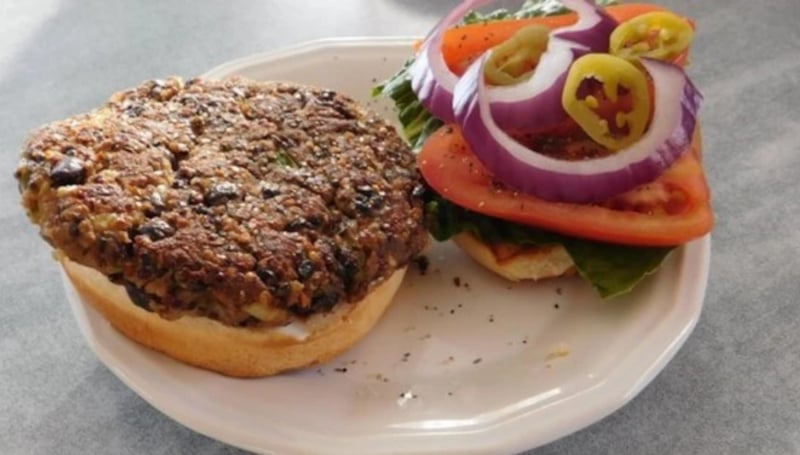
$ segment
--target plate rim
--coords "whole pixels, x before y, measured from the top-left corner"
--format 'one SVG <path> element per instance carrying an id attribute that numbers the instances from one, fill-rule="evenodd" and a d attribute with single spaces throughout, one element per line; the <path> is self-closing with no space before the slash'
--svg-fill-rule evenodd
<path id="1" fill-rule="evenodd" d="M 214 79 L 219 79 L 218 74 L 231 73 L 238 69 L 268 60 L 294 56 L 301 53 L 331 48 L 363 47 L 364 45 L 390 47 L 402 45 L 410 45 L 419 37 L 398 35 L 393 36 L 359 37 L 355 36 L 333 37 L 308 40 L 278 49 L 242 56 L 219 64 L 204 72 L 200 77 Z"/>
<path id="2" fill-rule="evenodd" d="M 670 311 L 669 317 L 675 317 L 676 308 L 683 314 L 681 328 L 665 349 L 648 364 L 645 371 L 634 382 L 614 380 L 625 369 L 618 366 L 607 375 L 602 383 L 592 389 L 595 395 L 600 391 L 599 397 L 593 398 L 590 412 L 583 412 L 580 417 L 560 424 L 557 431 L 551 431 L 548 436 L 531 441 L 523 431 L 516 431 L 485 445 L 446 445 L 440 453 L 484 453 L 488 449 L 495 453 L 517 453 L 552 442 L 586 427 L 615 412 L 640 393 L 667 365 L 692 333 L 702 313 L 709 276 L 711 249 L 711 233 L 680 247 L 673 254 L 681 254 L 682 265 L 690 257 L 699 272 L 688 287 L 684 284 L 676 295 L 685 301 Z M 88 345 L 105 366 L 127 386 L 153 407 L 180 424 L 194 431 L 227 444 L 257 453 L 303 453 L 320 449 L 319 445 L 297 438 L 291 444 L 281 440 L 272 440 L 267 448 L 246 431 L 237 431 L 233 424 L 220 429 L 217 422 L 192 413 L 189 408 L 177 406 L 170 402 L 165 403 L 155 393 L 136 382 L 116 359 L 108 347 L 103 345 L 92 328 L 87 311 L 95 311 L 80 299 L 72 288 L 65 274 L 61 269 L 62 282 L 68 295 L 72 312 Z M 249 66 L 314 51 L 348 48 L 408 46 L 415 38 L 406 36 L 385 36 L 381 37 L 337 37 L 306 41 L 281 49 L 249 55 L 224 62 L 203 73 L 201 77 L 219 79 Z M 517 428 L 533 411 L 511 417 L 475 431 L 483 435 L 498 431 L 493 427 Z M 370 453 L 417 453 L 406 450 L 384 450 Z M 560 400 L 559 404 L 581 398 L 586 392 Z M 640 345 L 622 360 L 630 362 L 637 357 L 632 353 L 641 349 Z M 330 453 L 349 453 L 350 447 L 342 447 Z M 413 436 L 429 443 L 442 442 L 423 439 L 418 432 Z M 396 435 L 381 443 L 389 444 Z M 686 315 L 687 306 L 693 311 Z M 684 271 L 677 276 L 684 278 Z"/>

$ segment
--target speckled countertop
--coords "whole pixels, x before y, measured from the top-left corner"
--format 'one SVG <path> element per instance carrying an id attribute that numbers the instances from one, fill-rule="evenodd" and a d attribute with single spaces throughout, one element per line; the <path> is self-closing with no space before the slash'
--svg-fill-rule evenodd
<path id="1" fill-rule="evenodd" d="M 56 263 L 23 214 L 12 174 L 25 133 L 41 124 L 89 109 L 103 102 L 110 93 L 149 78 L 173 75 L 196 75 L 230 59 L 319 38 L 338 36 L 420 35 L 455 2 L 414 0 L 176 1 L 35 0 L 23 2 L 4 1 L 0 7 L 0 175 L 0 290 L 0 454 L 108 453 L 113 454 L 233 454 L 241 451 L 196 433 L 167 418 L 132 392 L 98 361 L 81 336 L 66 302 Z M 663 0 L 663 4 L 695 18 L 699 30 L 690 73 L 707 98 L 702 113 L 706 159 L 718 222 L 714 235 L 710 275 L 704 311 L 694 333 L 664 371 L 637 397 L 614 414 L 585 429 L 529 453 L 533 454 L 688 454 L 693 453 L 800 454 L 800 228 L 800 27 L 800 3 L 796 0 L 751 1 L 745 0 Z"/>

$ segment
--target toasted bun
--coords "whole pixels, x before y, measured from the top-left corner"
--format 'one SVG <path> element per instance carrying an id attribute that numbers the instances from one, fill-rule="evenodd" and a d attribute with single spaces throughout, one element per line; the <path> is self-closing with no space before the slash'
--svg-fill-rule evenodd
<path id="1" fill-rule="evenodd" d="M 208 318 L 196 317 L 184 317 L 174 320 L 168 320 L 133 304 L 122 286 L 114 284 L 96 270 L 80 265 L 62 256 L 61 263 L 68 277 L 81 297 L 95 308 L 120 332 L 139 343 L 183 362 L 229 376 L 242 377 L 267 376 L 324 362 L 345 351 L 366 335 L 377 322 L 391 302 L 405 274 L 405 268 L 399 269 L 357 303 L 339 304 L 329 313 L 312 316 L 303 322 L 284 328 L 255 329 L 230 327 Z"/>
<path id="2" fill-rule="evenodd" d="M 453 238 L 454 242 L 477 262 L 510 281 L 533 280 L 539 280 L 563 276 L 573 275 L 575 271 L 574 263 L 562 245 L 550 245 L 538 247 L 524 247 L 508 244 L 489 245 L 483 242 L 470 233 L 460 233 Z"/>

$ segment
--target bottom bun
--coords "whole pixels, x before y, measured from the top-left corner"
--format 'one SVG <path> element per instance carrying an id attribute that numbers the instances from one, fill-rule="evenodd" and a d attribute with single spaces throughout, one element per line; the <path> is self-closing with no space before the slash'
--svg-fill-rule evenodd
<path id="1" fill-rule="evenodd" d="M 230 376 L 239 377 L 254 377 L 267 376 L 324 362 L 347 350 L 367 334 L 378 321 L 391 302 L 405 274 L 405 268 L 399 269 L 359 302 L 339 304 L 331 312 L 312 316 L 303 321 L 279 328 L 239 328 L 227 326 L 209 318 L 186 316 L 172 321 L 132 304 L 123 286 L 114 284 L 98 271 L 61 257 L 61 263 L 68 277 L 81 297 L 99 311 L 112 326 L 131 339 L 182 362 Z"/>
<path id="2" fill-rule="evenodd" d="M 533 247 L 504 244 L 488 245 L 470 233 L 461 233 L 452 238 L 454 242 L 477 262 L 501 276 L 512 281 L 535 280 L 574 275 L 576 270 L 574 263 L 562 245 L 557 244 Z"/>

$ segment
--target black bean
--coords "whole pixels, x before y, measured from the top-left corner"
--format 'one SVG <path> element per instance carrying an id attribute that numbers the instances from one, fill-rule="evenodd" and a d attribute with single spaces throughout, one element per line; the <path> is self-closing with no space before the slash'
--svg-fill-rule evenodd
<path id="1" fill-rule="evenodd" d="M 239 188 L 234 182 L 220 182 L 212 185 L 205 196 L 205 201 L 206 205 L 213 206 L 218 205 L 239 197 Z"/>
<path id="2" fill-rule="evenodd" d="M 162 212 L 166 207 L 163 197 L 159 192 L 154 192 L 150 195 L 149 200 L 151 207 L 147 209 L 146 214 L 148 216 L 156 216 Z"/>
<path id="3" fill-rule="evenodd" d="M 140 262 L 137 274 L 140 279 L 146 280 L 154 278 L 158 275 L 158 267 L 156 262 L 153 257 L 149 254 L 145 254 L 140 257 Z"/>
<path id="4" fill-rule="evenodd" d="M 367 185 L 360 185 L 355 188 L 357 192 L 365 196 L 369 197 L 373 196 L 376 192 L 375 188 L 371 186 Z"/>
<path id="5" fill-rule="evenodd" d="M 262 198 L 269 199 L 281 194 L 280 186 L 276 184 L 269 182 L 262 182 L 260 187 Z"/>
<path id="6" fill-rule="evenodd" d="M 307 223 L 310 228 L 316 229 L 320 227 L 325 223 L 325 217 L 321 214 L 316 213 L 311 215 L 306 219 Z"/>
<path id="7" fill-rule="evenodd" d="M 137 234 L 146 236 L 155 241 L 171 236 L 175 234 L 175 229 L 166 221 L 160 218 L 153 218 L 140 226 L 137 230 Z"/>
<path id="8" fill-rule="evenodd" d="M 112 273 L 108 274 L 108 278 L 112 283 L 119 284 L 124 284 L 124 274 L 121 272 L 115 272 L 117 273 Z"/>
<path id="9" fill-rule="evenodd" d="M 316 295 L 312 298 L 311 307 L 311 312 L 321 312 L 330 310 L 338 303 L 341 298 L 340 294 L 336 292 L 327 292 Z"/>
<path id="10" fill-rule="evenodd" d="M 296 269 L 298 275 L 301 280 L 306 280 L 311 277 L 315 270 L 315 266 L 314 263 L 307 259 L 302 259 L 297 266 L 297 271 Z"/>
<path id="11" fill-rule="evenodd" d="M 97 248 L 100 254 L 110 258 L 120 259 L 125 256 L 125 245 L 110 234 L 101 234 L 97 239 Z"/>
<path id="12" fill-rule="evenodd" d="M 341 276 L 346 289 L 350 290 L 357 280 L 360 269 L 360 263 L 356 254 L 350 251 L 342 249 L 337 249 L 335 256 L 340 265 Z"/>
<path id="13" fill-rule="evenodd" d="M 151 311 L 150 304 L 150 298 L 148 294 L 144 291 L 138 287 L 131 283 L 125 281 L 124 286 L 130 299 L 135 305 L 148 311 Z"/>
<path id="14" fill-rule="evenodd" d="M 84 183 L 86 179 L 86 169 L 84 164 L 80 159 L 70 156 L 66 156 L 59 161 L 51 170 L 49 175 L 55 187 L 67 185 L 76 185 Z"/>
<path id="15" fill-rule="evenodd" d="M 310 306 L 304 306 L 294 305 L 289 308 L 294 314 L 301 316 L 307 316 L 316 313 L 328 311 L 334 307 L 341 300 L 341 294 L 335 292 L 322 292 L 312 297 Z"/>
<path id="16" fill-rule="evenodd" d="M 311 224 L 304 218 L 298 218 L 290 221 L 284 226 L 284 231 L 291 232 L 296 232 L 308 228 L 312 228 Z"/>
<path id="17" fill-rule="evenodd" d="M 383 197 L 377 194 L 370 196 L 360 193 L 355 195 L 354 200 L 354 205 L 357 210 L 362 213 L 368 214 L 376 210 L 380 209 L 384 202 Z"/>
<path id="18" fill-rule="evenodd" d="M 260 280 L 265 284 L 270 287 L 275 287 L 278 282 L 278 278 L 274 271 L 268 268 L 260 267 L 256 269 L 256 273 Z"/>

